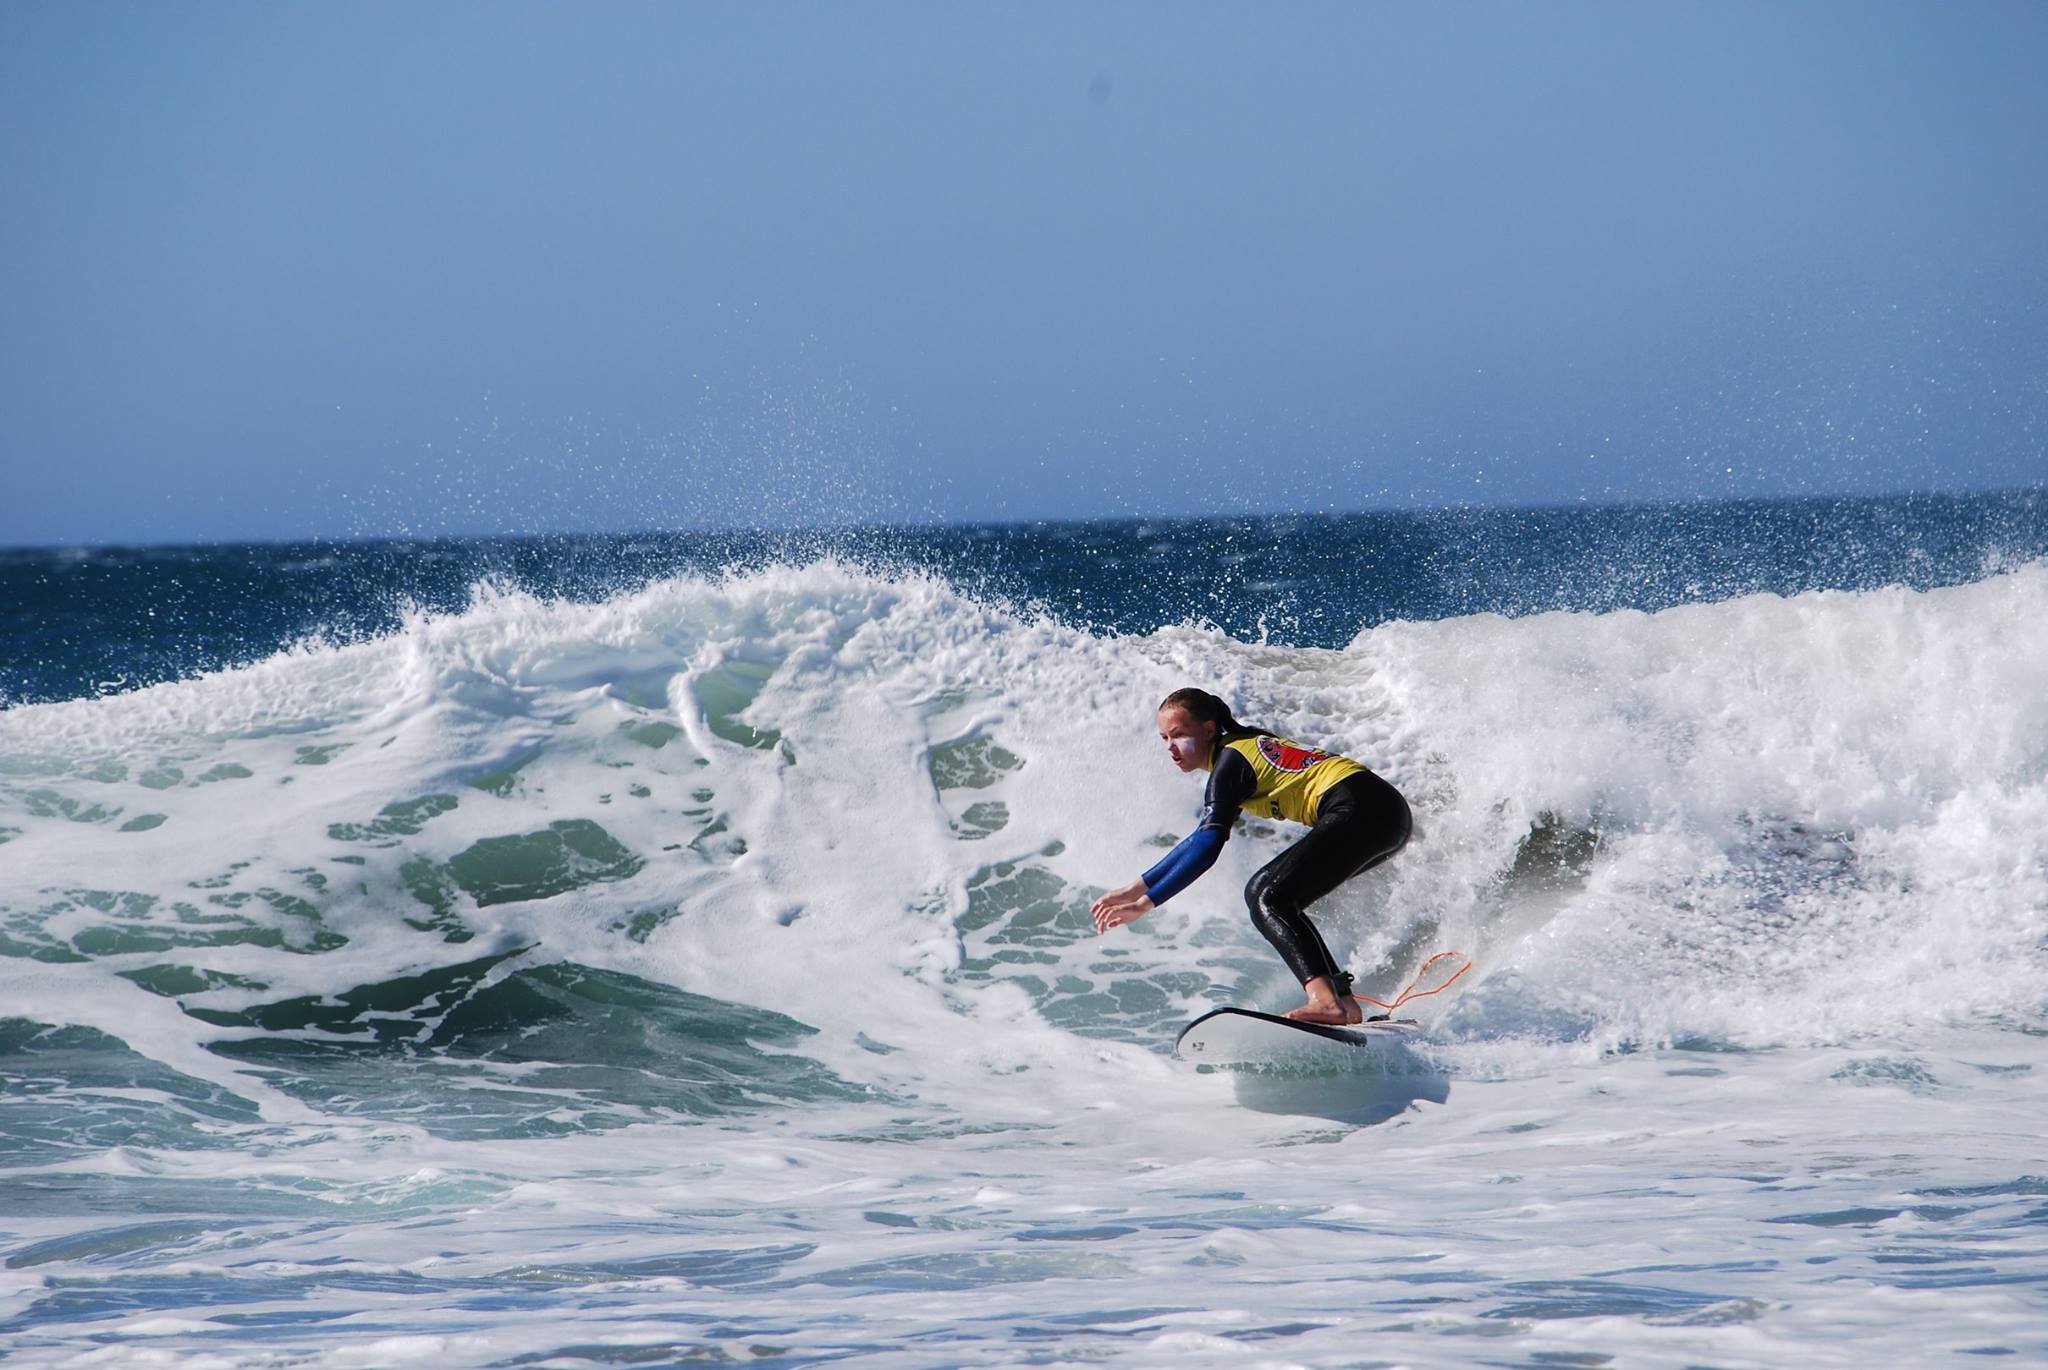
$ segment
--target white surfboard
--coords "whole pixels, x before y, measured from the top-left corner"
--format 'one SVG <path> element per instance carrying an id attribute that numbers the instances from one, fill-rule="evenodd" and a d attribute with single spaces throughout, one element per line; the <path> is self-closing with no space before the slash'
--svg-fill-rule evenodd
<path id="1" fill-rule="evenodd" d="M 1182 1059 L 1205 1066 L 1275 1065 L 1336 1050 L 1367 1049 L 1416 1029 L 1415 1020 L 1385 1018 L 1344 1027 L 1298 1021 L 1253 1010 L 1226 1007 L 1210 1011 L 1188 1024 L 1178 1036 L 1175 1051 Z"/>

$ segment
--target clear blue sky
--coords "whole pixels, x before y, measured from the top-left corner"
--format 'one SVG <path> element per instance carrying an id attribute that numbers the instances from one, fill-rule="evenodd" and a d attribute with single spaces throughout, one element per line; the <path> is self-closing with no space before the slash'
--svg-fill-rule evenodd
<path id="1" fill-rule="evenodd" d="M 2034 485 L 2048 477 L 2048 6 L 2033 3 L 1185 4 L 184 3 L 0 0 L 0 543 L 53 543 L 1364 508 Z"/>

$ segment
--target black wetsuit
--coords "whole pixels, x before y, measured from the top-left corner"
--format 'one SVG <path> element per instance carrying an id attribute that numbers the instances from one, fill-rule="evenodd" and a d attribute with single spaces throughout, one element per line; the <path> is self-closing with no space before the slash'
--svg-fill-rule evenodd
<path id="1" fill-rule="evenodd" d="M 1353 771 L 1316 797 L 1310 831 L 1256 873 L 1244 891 L 1252 920 L 1302 983 L 1326 976 L 1340 995 L 1350 992 L 1351 977 L 1340 968 L 1304 910 L 1348 879 L 1388 859 L 1405 845 L 1413 828 L 1409 806 L 1393 785 L 1355 763 L 1273 739 L 1256 767 L 1238 747 L 1218 746 L 1199 827 L 1142 877 L 1155 906 L 1179 892 L 1212 865 L 1243 807 L 1261 796 L 1276 775 L 1299 774 L 1313 766 L 1335 761 Z M 1281 807 L 1267 800 L 1267 807 L 1278 816 Z"/>
<path id="2" fill-rule="evenodd" d="M 1252 921 L 1303 984 L 1319 976 L 1328 977 L 1339 996 L 1350 993 L 1351 977 L 1339 967 L 1304 910 L 1354 876 L 1387 860 L 1406 844 L 1412 829 L 1412 815 L 1404 798 L 1389 782 L 1367 770 L 1342 780 L 1323 795 L 1316 823 L 1308 833 L 1259 870 L 1244 890 Z"/>

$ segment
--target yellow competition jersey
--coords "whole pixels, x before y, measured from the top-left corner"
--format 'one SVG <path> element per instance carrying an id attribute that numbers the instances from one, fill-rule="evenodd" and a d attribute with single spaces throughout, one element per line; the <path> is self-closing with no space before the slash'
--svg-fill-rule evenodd
<path id="1" fill-rule="evenodd" d="M 1258 817 L 1278 817 L 1306 825 L 1314 825 L 1322 796 L 1336 784 L 1367 769 L 1353 760 L 1270 735 L 1261 734 L 1236 738 L 1219 747 L 1212 765 L 1212 779 L 1221 782 L 1224 770 L 1237 770 L 1234 764 L 1226 766 L 1227 754 L 1235 754 L 1251 768 L 1253 784 L 1241 802 L 1244 811 Z"/>

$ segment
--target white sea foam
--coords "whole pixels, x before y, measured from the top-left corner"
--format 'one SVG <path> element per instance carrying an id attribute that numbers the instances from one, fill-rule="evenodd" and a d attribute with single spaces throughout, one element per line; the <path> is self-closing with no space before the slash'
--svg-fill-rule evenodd
<path id="1" fill-rule="evenodd" d="M 587 1344 L 876 1365 L 1011 1364 L 1048 1349 L 1085 1364 L 1463 1364 L 1478 1332 L 1536 1354 L 1617 1353 L 1632 1363 L 1857 1364 L 1930 1298 L 1967 1324 L 1930 1352 L 2038 1348 L 2039 1257 L 2024 1242 L 2042 1099 L 2030 1047 L 2048 1022 L 2047 566 L 2027 565 L 1956 589 L 1758 597 L 1662 612 L 1387 624 L 1335 652 L 1244 643 L 1195 625 L 1138 637 L 1096 636 L 919 578 L 826 563 L 658 584 L 599 604 L 552 603 L 486 586 L 463 614 L 413 616 L 398 634 L 109 698 L 0 711 L 4 1016 L 82 1028 L 150 1066 L 25 1055 L 9 1135 L 51 1139 L 12 1171 L 11 1262 L 75 1283 L 0 1285 L 27 1363 L 63 1361 L 106 1332 L 176 1357 L 480 1364 Z M 1200 791 L 1167 763 L 1150 729 L 1155 701 L 1186 682 L 1219 690 L 1249 719 L 1367 760 L 1415 801 L 1418 841 L 1319 910 L 1333 943 L 1374 989 L 1394 988 L 1431 949 L 1457 945 L 1479 961 L 1396 1069 L 1308 1079 L 1195 1075 L 1166 1054 L 1177 1023 L 1222 999 L 1280 1005 L 1292 990 L 1245 922 L 1238 888 L 1288 834 L 1250 824 L 1202 883 L 1133 927 L 1096 940 L 1084 909 L 1186 829 Z M 734 1094 L 693 1122 L 622 1082 L 674 1008 L 634 1009 L 614 986 L 573 1002 L 611 1015 L 574 1058 L 455 1051 L 451 1015 L 567 963 L 824 1028 L 798 1042 L 732 1017 Z M 365 1318 L 361 1335 L 192 1319 L 277 1298 Z M 357 1068 L 278 1049 L 352 1049 L 375 1029 L 420 1045 Z M 473 1100 L 542 1099 L 466 1133 L 449 1121 Z M 790 1051 L 826 1064 L 843 1087 L 765 1073 Z M 562 1018 L 533 1010 L 494 1040 L 540 1042 Z M 431 993 L 399 987 L 461 963 L 482 968 Z M 1896 1273 L 1932 1264 L 1956 1275 L 1938 1287 Z"/>

